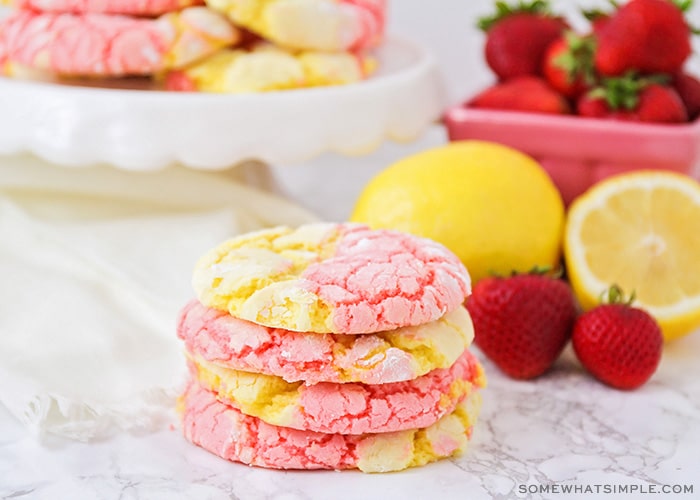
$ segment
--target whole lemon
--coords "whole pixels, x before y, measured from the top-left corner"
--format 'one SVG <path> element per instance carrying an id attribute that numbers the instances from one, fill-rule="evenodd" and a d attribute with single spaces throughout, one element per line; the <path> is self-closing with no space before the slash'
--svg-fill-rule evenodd
<path id="1" fill-rule="evenodd" d="M 357 201 L 351 216 L 352 221 L 365 223 L 374 228 L 396 229 L 432 239 L 443 244 L 459 256 L 475 281 L 494 273 L 505 275 L 513 271 L 526 272 L 536 265 L 558 267 L 560 260 L 565 211 L 559 192 L 543 168 L 532 158 L 516 150 L 499 144 L 482 141 L 455 142 L 402 159 L 378 174 L 363 190 Z"/>

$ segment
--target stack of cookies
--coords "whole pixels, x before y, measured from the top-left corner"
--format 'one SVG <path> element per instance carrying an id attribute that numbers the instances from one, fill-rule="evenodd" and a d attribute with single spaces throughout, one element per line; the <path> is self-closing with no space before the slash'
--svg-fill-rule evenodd
<path id="1" fill-rule="evenodd" d="M 471 321 L 463 303 L 470 291 L 469 275 L 457 257 L 436 242 L 393 231 L 373 230 L 361 225 L 320 223 L 292 229 L 282 227 L 255 232 L 226 241 L 206 254 L 196 265 L 193 281 L 198 299 L 185 306 L 178 322 L 178 335 L 185 343 L 191 377 L 180 402 L 185 438 L 225 459 L 257 466 L 284 469 L 353 469 L 369 472 L 396 471 L 457 454 L 465 448 L 478 413 L 484 378 L 481 366 L 468 349 L 474 335 Z"/>
<path id="2" fill-rule="evenodd" d="M 364 56 L 365 51 L 380 43 L 384 28 L 386 0 L 209 0 L 208 5 L 202 5 L 202 0 L 8 0 L 16 10 L 0 22 L 0 75 L 80 82 L 97 82 L 135 76 L 150 77 L 160 89 L 219 92 L 252 92 L 351 83 L 365 78 L 375 65 Z"/>

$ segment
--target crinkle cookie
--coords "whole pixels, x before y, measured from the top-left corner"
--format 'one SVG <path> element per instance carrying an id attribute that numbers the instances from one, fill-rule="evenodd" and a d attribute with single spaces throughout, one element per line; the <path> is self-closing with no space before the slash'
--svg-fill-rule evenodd
<path id="1" fill-rule="evenodd" d="M 224 13 L 237 24 L 254 32 L 280 46 L 297 50 L 315 50 L 332 52 L 349 50 L 353 51 L 375 46 L 382 40 L 385 24 L 386 0 L 206 0 L 209 6 Z"/>
<path id="2" fill-rule="evenodd" d="M 85 14 L 45 13 L 23 10 L 12 13 L 0 25 L 0 57 L 7 64 L 14 64 L 63 76 L 112 77 L 132 75 L 148 75 L 169 69 L 182 67 L 237 42 L 241 33 L 219 14 L 204 7 L 191 7 L 181 11 L 167 14 L 155 19 L 92 13 Z"/>
<path id="3" fill-rule="evenodd" d="M 7 0 L 6 4 L 19 9 L 31 10 L 44 12 L 69 13 L 84 13 L 91 12 L 109 14 L 116 14 L 140 16 L 155 16 L 169 12 L 180 10 L 190 6 L 203 4 L 202 0 Z"/>
<path id="4" fill-rule="evenodd" d="M 373 62 L 356 53 L 344 52 L 327 53 L 319 52 L 307 52 L 293 53 L 268 44 L 259 44 L 249 50 L 225 49 L 186 68 L 170 72 L 165 79 L 165 86 L 167 90 L 212 92 L 217 93 L 251 93 L 356 83 L 365 79 L 373 70 Z"/>
<path id="5" fill-rule="evenodd" d="M 474 392 L 459 404 L 454 411 L 427 428 L 386 433 L 355 435 L 329 434 L 293 429 L 270 425 L 255 417 L 248 416 L 218 400 L 214 394 L 192 383 L 182 397 L 180 403 L 184 435 L 191 442 L 224 459 L 251 465 L 279 469 L 359 469 L 365 472 L 390 472 L 418 466 L 463 452 L 466 447 L 479 411 L 481 400 L 479 391 Z"/>
<path id="6" fill-rule="evenodd" d="M 472 322 L 466 309 L 461 306 L 432 322 L 369 335 L 325 334 L 298 332 L 268 327 L 232 317 L 226 312 L 206 307 L 194 299 L 184 307 L 178 320 L 177 332 L 188 352 L 211 363 L 232 369 L 277 376 L 289 382 L 305 381 L 308 385 L 320 382 L 378 384 L 411 380 L 439 368 L 449 368 L 472 342 L 474 334 Z"/>
<path id="7" fill-rule="evenodd" d="M 229 313 L 233 316 L 266 326 L 304 332 L 327 333 L 366 334 L 434 321 L 463 304 L 470 291 L 470 276 L 460 260 L 445 247 L 431 240 L 392 230 L 375 230 L 357 224 L 315 223 L 296 228 L 280 227 L 246 234 L 229 240 L 211 250 L 197 262 L 193 275 L 193 286 L 200 301 L 206 305 Z"/>
<path id="8" fill-rule="evenodd" d="M 190 362 L 191 373 L 202 387 L 217 394 L 217 398 L 247 415 L 259 418 L 268 424 L 297 429 L 336 434 L 356 434 L 389 432 L 427 427 L 454 410 L 459 403 L 472 392 L 486 385 L 483 370 L 474 356 L 466 350 L 450 368 L 434 370 L 414 380 L 380 384 L 347 383 L 343 384 L 322 382 L 308 386 L 302 382 L 290 383 L 278 377 L 228 369 L 196 358 Z"/>

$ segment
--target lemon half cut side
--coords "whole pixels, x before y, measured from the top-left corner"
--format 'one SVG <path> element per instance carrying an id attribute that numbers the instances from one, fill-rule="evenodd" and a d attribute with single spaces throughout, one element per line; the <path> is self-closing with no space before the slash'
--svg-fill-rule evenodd
<path id="1" fill-rule="evenodd" d="M 616 283 L 627 293 L 636 292 L 635 305 L 648 311 L 658 320 L 666 340 L 681 337 L 700 327 L 700 183 L 687 176 L 663 171 L 639 171 L 609 178 L 598 183 L 574 201 L 569 210 L 565 231 L 564 252 L 567 270 L 573 288 L 583 308 L 588 310 L 598 304 L 601 292 Z"/>

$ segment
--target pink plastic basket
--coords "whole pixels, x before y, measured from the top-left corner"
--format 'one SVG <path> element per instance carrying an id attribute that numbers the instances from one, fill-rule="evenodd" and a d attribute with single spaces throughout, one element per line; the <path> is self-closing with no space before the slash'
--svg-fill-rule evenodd
<path id="1" fill-rule="evenodd" d="M 450 141 L 473 139 L 498 142 L 515 148 L 533 157 L 541 163 L 558 187 L 567 204 L 597 181 L 606 177 L 627 171 L 645 169 L 665 169 L 700 177 L 700 119 L 690 124 L 674 125 L 657 125 L 532 113 L 500 111 L 455 107 L 448 110 L 444 118 Z"/>

